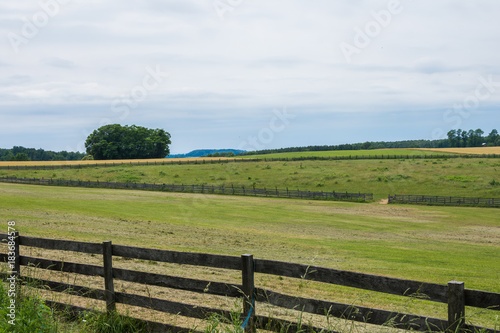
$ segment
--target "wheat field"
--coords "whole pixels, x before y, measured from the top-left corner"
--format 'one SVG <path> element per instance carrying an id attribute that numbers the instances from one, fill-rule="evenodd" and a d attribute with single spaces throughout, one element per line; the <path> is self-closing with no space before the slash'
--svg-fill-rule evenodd
<path id="1" fill-rule="evenodd" d="M 61 161 L 0 161 L 0 166 L 26 166 L 57 165 L 85 165 L 108 164 L 131 164 L 162 163 L 164 162 L 169 163 L 181 161 L 184 162 L 197 160 L 201 162 L 203 160 L 207 161 L 214 160 L 224 160 L 229 159 L 234 160 L 233 158 L 217 157 L 204 157 L 202 158 L 171 158 L 167 159 L 163 158 L 153 159 L 137 159 L 115 160 L 83 160 Z"/>
<path id="2" fill-rule="evenodd" d="M 500 146 L 497 146 L 493 147 L 478 147 L 456 148 L 416 148 L 413 150 L 429 151 L 445 153 L 466 154 L 478 155 L 489 154 L 500 154 Z"/>

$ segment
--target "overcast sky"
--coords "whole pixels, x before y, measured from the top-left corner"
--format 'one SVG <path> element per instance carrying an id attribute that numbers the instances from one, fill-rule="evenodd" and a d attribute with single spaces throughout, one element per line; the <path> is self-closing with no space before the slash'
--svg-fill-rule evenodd
<path id="1" fill-rule="evenodd" d="M 166 129 L 172 136 L 171 153 L 183 153 L 200 148 L 239 148 L 248 150 L 311 145 L 327 145 L 368 141 L 443 138 L 451 128 L 473 129 L 481 128 L 487 133 L 494 128 L 500 129 L 500 1 L 430 0 L 373 1 L 297 0 L 120 0 L 98 1 L 41 0 L 37 1 L 1 1 L 0 9 L 0 148 L 10 148 L 15 145 L 52 150 L 84 151 L 84 141 L 90 132 L 105 124 L 114 123 Z"/>

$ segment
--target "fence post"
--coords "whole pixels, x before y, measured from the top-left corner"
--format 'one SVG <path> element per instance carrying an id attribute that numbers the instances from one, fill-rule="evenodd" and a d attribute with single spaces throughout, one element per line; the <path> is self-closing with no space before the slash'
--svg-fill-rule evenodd
<path id="1" fill-rule="evenodd" d="M 448 284 L 448 328 L 447 332 L 459 333 L 464 332 L 465 303 L 464 282 L 450 281 Z"/>
<path id="2" fill-rule="evenodd" d="M 9 246 L 9 252 L 15 252 L 14 253 L 14 265 L 11 270 L 13 276 L 15 276 L 16 280 L 21 276 L 20 267 L 20 241 L 19 232 L 15 231 L 13 236 L 14 238 L 14 245 L 13 243 L 14 250 L 10 251 L 11 249 L 10 244 Z M 9 243 L 10 243 L 10 236 L 9 238 Z"/>
<path id="3" fill-rule="evenodd" d="M 253 255 L 249 254 L 244 254 L 241 256 L 242 262 L 242 290 L 244 294 L 243 305 L 243 321 L 242 327 L 246 333 L 247 332 L 255 333 L 256 329 L 255 324 L 255 301 L 254 278 L 254 273 L 255 269 L 254 264 Z"/>
<path id="4" fill-rule="evenodd" d="M 114 289 L 113 279 L 112 258 L 112 241 L 103 242 L 103 263 L 104 269 L 105 289 L 106 307 L 108 313 L 116 311 L 116 307 Z"/>

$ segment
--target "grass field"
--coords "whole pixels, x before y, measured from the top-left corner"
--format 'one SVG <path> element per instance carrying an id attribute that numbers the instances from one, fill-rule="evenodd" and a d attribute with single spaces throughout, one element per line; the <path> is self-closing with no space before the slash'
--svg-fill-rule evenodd
<path id="1" fill-rule="evenodd" d="M 242 158 L 282 159 L 303 158 L 313 157 L 320 158 L 324 158 L 342 156 L 372 156 L 379 155 L 377 156 L 412 155 L 427 155 L 450 154 L 455 154 L 451 152 L 444 152 L 413 149 L 377 149 L 373 150 L 347 150 L 325 151 L 312 151 L 294 152 L 276 153 L 256 155 L 252 155 L 236 156 Z"/>
<path id="2" fill-rule="evenodd" d="M 304 158 L 312 157 L 313 158 L 324 158 L 340 156 L 370 156 L 419 155 L 466 154 L 478 155 L 487 154 L 500 154 L 500 147 L 480 147 L 476 148 L 451 148 L 411 149 L 386 149 L 364 150 L 350 150 L 328 151 L 314 151 L 279 153 L 256 155 L 235 156 L 236 158 L 251 159 L 281 159 Z M 200 158 L 173 158 L 169 159 L 117 160 L 100 160 L 54 161 L 0 161 L 0 166 L 31 166 L 54 165 L 83 165 L 106 164 L 112 163 L 121 164 L 132 164 L 140 162 L 143 163 L 149 162 L 150 163 L 175 162 L 179 161 L 182 162 L 198 160 L 198 161 L 227 160 L 231 160 L 234 158 L 216 157 L 204 157 Z"/>
<path id="3" fill-rule="evenodd" d="M 368 204 L 170 193 L 124 190 L 94 189 L 36 186 L 0 183 L 0 219 L 5 222 L 13 219 L 22 235 L 96 242 L 111 240 L 113 244 L 232 255 L 251 253 L 257 258 L 279 260 L 443 284 L 453 280 L 465 281 L 466 288 L 500 292 L 500 223 L 498 209 L 483 208 L 382 205 L 377 202 L 391 194 L 413 194 L 500 197 L 500 159 L 466 158 L 424 158 L 414 159 L 269 161 L 192 164 L 146 165 L 93 166 L 79 169 L 23 170 L 0 170 L 0 176 L 152 183 L 226 185 L 327 191 L 374 192 L 375 202 Z M 446 306 L 391 296 L 362 292 L 352 289 L 257 275 L 257 285 L 290 294 L 442 318 L 446 318 Z M 222 272 L 199 269 L 192 271 L 182 266 L 155 264 L 132 260 L 117 260 L 116 266 L 131 269 L 141 268 L 158 273 L 170 273 L 193 278 L 237 281 L 238 276 L 224 277 Z M 479 325 L 495 327 L 499 312 L 468 309 L 472 322 Z M 81 260 L 68 252 L 50 253 L 52 259 L 99 264 L 99 258 L 88 256 Z M 131 284 L 117 285 L 118 290 L 145 293 L 144 288 Z M 184 301 L 202 305 L 212 301 L 193 296 Z M 103 283 L 85 278 L 80 285 Z M 176 300 L 187 296 L 174 293 L 169 296 Z M 151 289 L 146 291 L 164 294 L 162 290 Z M 47 253 L 34 251 L 33 255 L 47 255 Z"/>
<path id="4" fill-rule="evenodd" d="M 232 185 L 249 187 L 270 188 L 274 187 L 317 191 L 357 192 L 374 193 L 374 200 L 386 199 L 388 194 L 407 194 L 488 197 L 500 197 L 500 159 L 462 158 L 428 159 L 341 160 L 297 161 L 251 162 L 181 165 L 154 165 L 144 166 L 124 165 L 112 167 L 91 167 L 79 169 L 31 170 L 0 170 L 0 176 L 25 177 L 100 181 L 181 184 Z"/>
<path id="5" fill-rule="evenodd" d="M 255 257 L 321 266 L 444 284 L 452 280 L 464 281 L 467 288 L 500 292 L 500 225 L 498 219 L 498 209 L 454 207 L 429 207 L 346 203 L 167 193 L 98 189 L 64 188 L 8 184 L 0 184 L 0 220 L 5 221 L 16 220 L 16 226 L 22 235 L 96 242 L 111 240 L 114 244 L 233 255 L 252 253 Z M 319 286 L 313 283 L 305 285 L 258 276 L 258 284 L 277 291 L 293 289 L 297 294 L 368 306 L 391 309 L 405 307 L 405 311 L 445 318 L 445 307 L 437 305 L 408 304 L 406 300 L 400 301 L 395 297 L 361 293 L 345 288 Z M 474 321 L 491 326 L 497 314 L 486 311 L 474 315 Z M 197 277 L 185 271 L 191 277 Z"/>
<path id="6" fill-rule="evenodd" d="M 2 220 L 14 219 L 21 233 L 36 236 L 100 242 L 109 239 L 122 244 L 235 255 L 250 252 L 258 257 L 310 264 L 314 261 L 318 265 L 443 283 L 452 278 L 466 279 L 472 287 L 500 292 L 500 266 L 498 209 L 474 208 L 402 206 L 239 197 L 97 189 L 63 188 L 8 184 L 0 184 L 1 216 Z"/>

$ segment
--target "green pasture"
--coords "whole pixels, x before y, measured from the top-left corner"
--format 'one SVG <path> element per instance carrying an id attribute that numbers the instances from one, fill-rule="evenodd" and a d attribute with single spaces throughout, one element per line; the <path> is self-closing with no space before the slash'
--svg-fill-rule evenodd
<path id="1" fill-rule="evenodd" d="M 99 181 L 106 182 L 185 184 L 239 186 L 263 188 L 284 188 L 317 191 L 356 192 L 373 193 L 375 201 L 386 197 L 390 194 L 406 194 L 483 197 L 500 197 L 500 159 L 472 158 L 455 158 L 421 159 L 412 159 L 322 160 L 239 162 L 220 163 L 152 165 L 141 166 L 125 165 L 110 167 L 87 167 L 79 169 L 17 170 L 0 170 L 0 177 L 5 176 Z"/>
<path id="2" fill-rule="evenodd" d="M 500 292 L 500 225 L 498 209 L 457 207 L 439 207 L 368 204 L 242 197 L 121 190 L 73 188 L 10 184 L 0 184 L 0 217 L 7 232 L 7 221 L 14 220 L 21 235 L 95 242 L 111 240 L 114 244 L 231 255 L 252 253 L 255 257 L 320 266 L 443 284 L 453 280 L 464 281 L 467 288 Z M 375 295 L 367 298 L 347 289 L 316 287 L 312 284 L 300 287 L 298 291 L 313 296 L 347 302 L 363 301 L 365 305 L 390 308 L 405 301 L 397 301 L 395 295 L 384 298 Z M 445 317 L 444 306 L 419 304 L 410 310 L 417 313 Z M 476 319 L 491 326 L 497 313 L 483 312 Z M 271 289 L 282 282 L 263 282 Z"/>
<path id="3" fill-rule="evenodd" d="M 276 159 L 311 158 L 323 158 L 343 156 L 353 156 L 351 157 L 359 156 L 402 156 L 400 155 L 411 156 L 436 155 L 442 155 L 451 154 L 451 153 L 406 149 L 373 149 L 369 150 L 346 150 L 324 151 L 310 151 L 294 152 L 276 153 L 266 154 L 250 155 L 236 156 L 236 158 L 242 158 Z"/>

